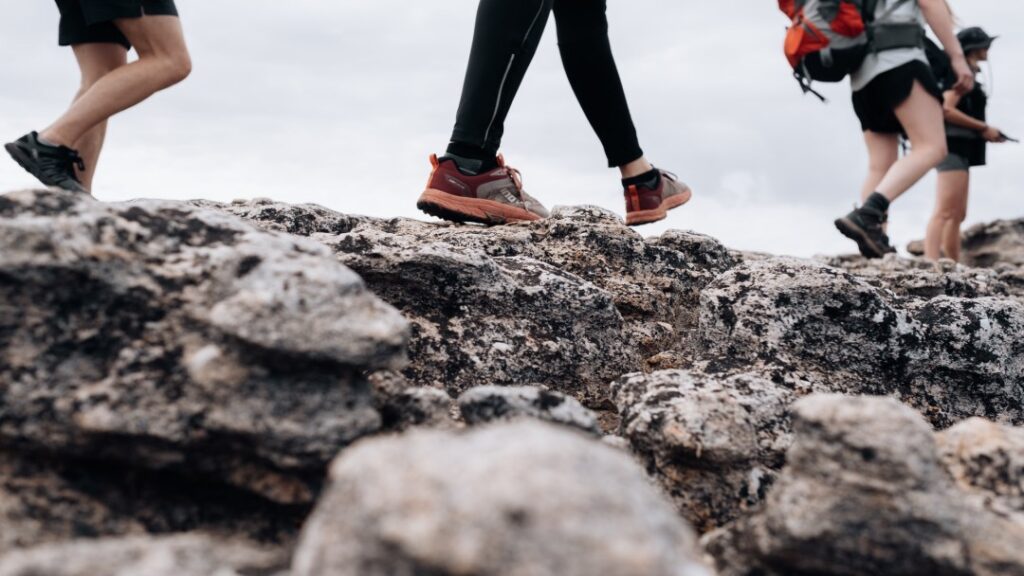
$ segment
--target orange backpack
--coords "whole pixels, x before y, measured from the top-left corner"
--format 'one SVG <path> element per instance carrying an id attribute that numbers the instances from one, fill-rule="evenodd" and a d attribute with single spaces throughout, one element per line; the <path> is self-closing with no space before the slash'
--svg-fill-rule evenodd
<path id="1" fill-rule="evenodd" d="M 860 67 L 869 51 L 877 48 L 873 46 L 874 32 L 874 16 L 879 0 L 779 0 L 780 9 L 792 20 L 785 40 L 785 53 L 797 79 L 805 93 L 812 93 L 824 100 L 822 96 L 811 88 L 812 81 L 831 82 L 840 82 Z M 911 0 L 896 0 L 877 21 L 884 22 L 901 6 Z M 887 46 L 883 49 L 894 48 L 898 46 Z"/>

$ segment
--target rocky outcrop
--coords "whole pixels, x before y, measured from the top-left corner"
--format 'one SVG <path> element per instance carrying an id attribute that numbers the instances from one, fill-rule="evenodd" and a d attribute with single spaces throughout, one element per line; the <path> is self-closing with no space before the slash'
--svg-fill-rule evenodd
<path id="1" fill-rule="evenodd" d="M 710 548 L 719 560 L 722 576 L 778 574 L 995 575 L 1024 574 L 1024 519 L 993 514 L 957 487 L 942 464 L 932 429 L 919 414 L 891 399 L 819 395 L 798 402 L 794 415 L 795 441 L 787 456 L 787 464 L 762 510 L 721 533 L 709 536 Z"/>
<path id="2" fill-rule="evenodd" d="M 341 447 L 381 426 L 361 371 L 402 365 L 408 326 L 397 312 L 372 295 L 357 275 L 333 260 L 322 246 L 301 238 L 267 233 L 221 213 L 163 201 L 108 204 L 52 192 L 27 192 L 0 197 L 0 379 L 3 383 L 3 402 L 0 406 L 0 441 L 17 449 L 125 462 L 154 469 L 178 469 L 213 477 L 283 503 L 309 502 L 314 497 L 310 484 Z"/>
<path id="3" fill-rule="evenodd" d="M 652 576 L 710 576 L 697 559 L 693 535 L 627 456 L 575 432 L 531 420 L 474 429 L 463 433 L 416 431 L 402 437 L 366 441 L 345 452 L 332 466 L 329 487 L 303 533 L 293 566 L 293 576 L 397 576 L 419 574 L 453 575 L 458 574 L 581 576 L 640 574 Z"/>
<path id="4" fill-rule="evenodd" d="M 306 524 L 290 575 L 381 574 L 703 574 L 687 521 L 697 529 L 724 575 L 1020 574 L 1024 457 L 1019 425 L 1024 424 L 1024 283 L 1012 255 L 1001 254 L 983 269 L 894 258 L 873 262 L 847 256 L 806 260 L 730 252 L 708 237 L 678 231 L 645 240 L 609 212 L 590 207 L 560 208 L 546 221 L 490 228 L 368 218 L 266 201 L 101 203 L 56 192 L 26 192 L 0 197 L 0 566 L 17 574 L 89 572 L 104 554 L 124 573 L 269 574 L 288 567 L 300 526 Z M 997 224 L 980 245 L 1013 251 L 1013 226 Z M 233 543 L 253 551 L 251 565 L 220 554 Z"/>
<path id="5" fill-rule="evenodd" d="M 1024 396 L 1024 332 L 1024 304 L 1013 299 L 992 297 L 962 298 L 939 296 L 929 299 L 901 298 L 852 274 L 833 268 L 790 259 L 770 259 L 741 265 L 720 276 L 702 292 L 701 344 L 719 370 L 780 366 L 834 392 L 893 394 L 923 411 L 937 426 L 948 426 L 964 418 L 979 416 L 1011 423 L 1024 423 L 1021 401 Z"/>
<path id="6" fill-rule="evenodd" d="M 316 206 L 287 206 L 265 200 L 221 206 L 223 210 L 252 219 L 263 227 L 306 233 L 333 249 L 341 261 L 361 274 L 376 293 L 402 311 L 414 326 L 407 375 L 415 384 L 446 387 L 453 396 L 478 385 L 529 385 L 539 383 L 572 394 L 590 406 L 603 406 L 608 400 L 607 383 L 625 372 L 642 369 L 647 361 L 678 363 L 696 325 L 699 290 L 720 272 L 736 264 L 736 257 L 709 237 L 675 231 L 648 241 L 627 227 L 613 214 L 591 207 L 555 209 L 552 219 L 537 223 L 490 228 L 428 224 L 405 219 L 385 220 L 331 216 Z"/>
<path id="7" fill-rule="evenodd" d="M 531 386 L 513 387 L 484 386 L 471 389 L 461 395 L 457 401 L 462 418 L 467 424 L 476 425 L 498 421 L 532 418 L 572 427 L 595 434 L 601 434 L 597 416 L 574 399 L 558 392 Z"/>
<path id="8" fill-rule="evenodd" d="M 274 576 L 287 566 L 287 556 L 278 552 L 269 551 L 240 542 L 215 541 L 197 534 L 164 538 L 138 537 L 96 541 L 85 541 L 68 544 L 45 546 L 0 557 L 0 576 L 87 576 L 108 575 L 183 576 Z"/>

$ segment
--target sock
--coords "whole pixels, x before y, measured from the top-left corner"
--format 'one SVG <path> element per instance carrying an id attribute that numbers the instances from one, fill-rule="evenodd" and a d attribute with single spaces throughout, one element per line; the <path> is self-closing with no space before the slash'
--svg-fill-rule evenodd
<path id="1" fill-rule="evenodd" d="M 654 190 L 659 186 L 661 179 L 661 174 L 659 170 L 655 168 L 650 171 L 640 175 L 622 180 L 623 189 L 627 189 L 631 186 L 636 186 L 646 188 L 650 190 Z"/>
<path id="2" fill-rule="evenodd" d="M 496 152 L 468 144 L 453 141 L 448 145 L 446 156 L 454 160 L 461 170 L 475 175 L 498 168 L 498 164 L 496 156 Z"/>
<path id="3" fill-rule="evenodd" d="M 874 210 L 881 213 L 887 213 L 890 206 L 890 201 L 883 195 L 875 191 L 864 203 L 864 207 Z"/>

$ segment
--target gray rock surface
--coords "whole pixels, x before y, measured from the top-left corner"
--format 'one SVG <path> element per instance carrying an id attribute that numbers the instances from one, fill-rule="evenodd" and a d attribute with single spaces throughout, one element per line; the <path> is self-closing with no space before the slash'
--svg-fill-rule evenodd
<path id="1" fill-rule="evenodd" d="M 640 574 L 651 576 L 709 576 L 709 572 L 697 562 L 693 534 L 627 455 L 576 432 L 533 420 L 474 429 L 461 433 L 416 430 L 401 437 L 364 441 L 342 454 L 332 466 L 330 485 L 303 533 L 293 566 L 293 576 L 411 576 L 417 574 L 454 575 L 458 574 L 590 576 Z"/>
<path id="2" fill-rule="evenodd" d="M 782 472 L 762 510 L 707 538 L 709 548 L 719 559 L 721 576 L 767 574 L 878 575 L 999 575 L 1024 574 L 1024 520 L 992 513 L 956 485 L 942 463 L 934 434 L 920 414 L 891 399 L 816 394 L 797 403 L 794 416 L 795 439 Z"/>
<path id="3" fill-rule="evenodd" d="M 784 366 L 834 392 L 894 394 L 922 411 L 941 428 L 973 415 L 1016 424 L 1024 421 L 1024 338 L 1024 304 L 1013 299 L 992 297 L 964 298 L 941 296 L 929 299 L 902 298 L 848 272 L 804 261 L 778 258 L 743 264 L 722 275 L 702 293 L 701 344 L 718 369 L 750 371 L 751 367 Z"/>
<path id="4" fill-rule="evenodd" d="M 369 380 L 373 389 L 375 407 L 381 415 L 383 425 L 382 431 L 399 432 L 418 426 L 449 428 L 455 426 L 452 414 L 455 402 L 444 390 L 430 387 L 419 387 L 411 385 L 405 377 L 395 371 L 381 371 L 370 375 Z"/>
<path id="5" fill-rule="evenodd" d="M 1024 514 L 1024 428 L 1010 427 L 975 418 L 962 422 L 939 434 L 937 439 L 942 459 L 961 488 L 981 496 L 992 510 L 1005 514 L 1014 513 Z"/>
<path id="6" fill-rule="evenodd" d="M 683 516 L 702 532 L 725 524 L 758 505 L 764 498 L 782 464 L 791 440 L 788 408 L 805 390 L 787 388 L 759 375 L 722 376 L 679 370 L 627 375 L 614 384 L 615 399 L 622 419 L 620 431 L 648 470 L 672 497 Z"/>
<path id="7" fill-rule="evenodd" d="M 528 385 L 538 383 L 575 396 L 590 407 L 600 406 L 608 401 L 607 383 L 624 373 L 641 369 L 650 357 L 657 366 L 683 363 L 697 320 L 696 308 L 700 288 L 737 262 L 736 257 L 708 236 L 673 231 L 646 241 L 613 214 L 593 207 L 556 208 L 551 219 L 537 223 L 489 228 L 429 224 L 405 219 L 385 220 L 331 216 L 314 207 L 253 202 L 220 207 L 271 229 L 298 230 L 331 247 L 342 261 L 362 275 L 374 291 L 402 310 L 414 325 L 407 376 L 417 385 L 444 386 L 453 396 L 479 385 Z"/>
<path id="8" fill-rule="evenodd" d="M 584 407 L 573 398 L 557 392 L 534 386 L 506 387 L 492 386 L 484 386 L 471 389 L 462 394 L 457 401 L 462 418 L 467 424 L 476 425 L 498 421 L 532 418 L 569 426 L 597 435 L 601 433 L 597 415 Z"/>
<path id="9" fill-rule="evenodd" d="M 163 538 L 137 537 L 94 541 L 81 541 L 58 545 L 45 546 L 9 554 L 0 558 L 0 576 L 276 576 L 287 566 L 287 555 L 278 550 L 269 550 L 241 542 L 215 540 L 199 534 Z"/>
<path id="10" fill-rule="evenodd" d="M 23 192 L 0 196 L 0 441 L 14 449 L 120 462 L 160 470 L 176 470 L 211 477 L 283 503 L 308 503 L 313 497 L 317 477 L 341 447 L 381 426 L 363 371 L 402 366 L 409 328 L 398 312 L 372 295 L 357 275 L 334 260 L 323 246 L 302 238 L 264 232 L 237 218 L 180 203 L 150 201 L 110 204 L 56 192 Z"/>

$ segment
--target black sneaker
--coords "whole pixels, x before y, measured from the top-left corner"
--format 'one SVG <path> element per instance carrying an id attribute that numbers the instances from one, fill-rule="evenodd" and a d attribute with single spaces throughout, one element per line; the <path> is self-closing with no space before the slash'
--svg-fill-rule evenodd
<path id="1" fill-rule="evenodd" d="M 7 151 L 15 161 L 39 180 L 43 185 L 57 187 L 72 192 L 87 194 L 89 193 L 78 180 L 75 171 L 76 165 L 80 171 L 85 169 L 84 163 L 77 151 L 63 146 L 53 146 L 40 142 L 36 132 L 32 132 L 14 142 L 4 145 Z"/>
<path id="2" fill-rule="evenodd" d="M 845 236 L 857 242 L 861 254 L 868 258 L 881 258 L 890 253 L 897 252 L 891 245 L 888 237 L 885 233 L 883 227 L 887 220 L 887 214 L 867 207 L 862 207 L 855 210 L 846 216 L 835 221 L 836 228 Z"/>

